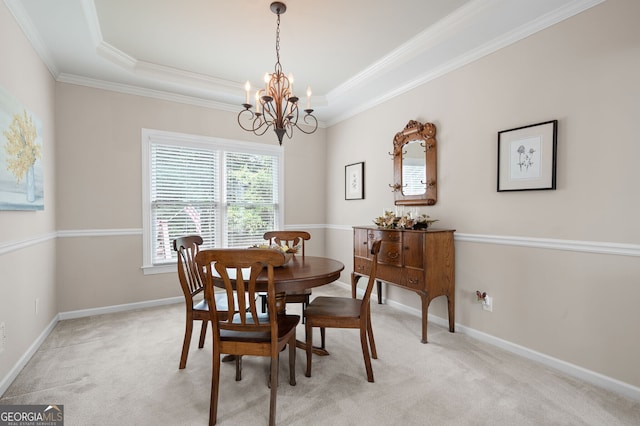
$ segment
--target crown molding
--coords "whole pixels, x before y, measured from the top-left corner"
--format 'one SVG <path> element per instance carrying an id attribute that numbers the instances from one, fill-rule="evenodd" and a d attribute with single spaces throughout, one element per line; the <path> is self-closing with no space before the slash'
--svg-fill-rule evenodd
<path id="1" fill-rule="evenodd" d="M 238 113 L 240 106 L 227 103 L 178 94 L 166 91 L 143 88 L 138 86 L 116 83 L 68 74 L 61 74 L 57 79 L 58 82 L 66 83 L 127 94 L 146 97 L 185 104 L 213 109 Z"/>
<path id="2" fill-rule="evenodd" d="M 331 126 L 379 105 L 435 79 L 601 3 L 606 0 L 568 0 L 553 8 L 557 0 L 540 0 L 515 6 L 512 0 L 472 0 L 329 92 L 326 96 L 315 95 L 313 100 L 321 120 L 320 127 Z M 239 112 L 242 84 L 205 75 L 137 60 L 104 41 L 94 0 L 81 0 L 85 20 L 96 56 L 106 61 L 105 65 L 116 67 L 122 79 L 133 75 L 140 79 L 148 79 L 155 89 L 134 87 L 135 83 L 109 83 L 101 79 L 80 77 L 60 72 L 20 0 L 4 0 L 28 39 L 55 79 L 59 81 L 227 111 Z M 497 36 L 475 47 L 477 28 L 495 30 Z M 510 13 L 524 23 L 509 30 Z M 539 10 L 553 10 L 532 20 L 527 19 L 527 15 L 536 16 Z M 398 70 L 405 70 L 405 75 L 398 79 Z M 408 70 L 423 70 L 418 73 L 406 72 Z M 442 58 L 438 63 L 433 63 L 434 58 Z"/>
<path id="3" fill-rule="evenodd" d="M 39 32 L 26 12 L 21 1 L 17 0 L 4 0 L 5 4 L 11 13 L 27 39 L 50 72 L 54 79 L 59 75 L 59 71 L 50 53 L 42 39 Z"/>
<path id="4" fill-rule="evenodd" d="M 421 33 L 327 94 L 328 110 L 333 113 L 326 121 L 328 126 L 332 126 L 416 88 L 426 83 L 484 57 L 599 4 L 606 0 L 575 0 L 553 11 L 513 29 L 475 48 L 467 50 L 436 67 L 421 66 L 431 55 L 439 55 L 438 51 L 445 43 L 462 34 L 485 12 L 490 9 L 499 9 L 506 0 L 476 0 L 468 3 L 436 24 Z M 412 61 L 418 63 L 413 65 L 426 70 L 418 76 L 356 106 L 343 106 L 341 111 L 340 104 L 351 98 L 353 92 L 361 90 L 375 78 L 392 74 L 393 70 Z M 374 89 L 370 93 L 377 93 Z"/>

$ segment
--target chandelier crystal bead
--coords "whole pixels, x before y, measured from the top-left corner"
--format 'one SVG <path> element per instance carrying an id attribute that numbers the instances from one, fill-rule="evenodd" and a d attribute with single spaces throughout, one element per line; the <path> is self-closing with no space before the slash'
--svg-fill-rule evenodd
<path id="1" fill-rule="evenodd" d="M 245 83 L 246 102 L 241 105 L 245 108 L 237 116 L 238 123 L 243 130 L 252 132 L 260 137 L 272 126 L 281 145 L 284 136 L 292 138 L 294 127 L 306 134 L 314 133 L 317 129 L 318 122 L 310 106 L 311 89 L 307 88 L 307 107 L 301 120 L 310 130 L 301 127 L 297 124 L 301 114 L 298 106 L 299 98 L 293 94 L 293 77 L 290 73 L 288 78 L 283 72 L 280 62 L 280 17 L 286 10 L 286 5 L 281 2 L 273 2 L 270 7 L 271 11 L 277 15 L 276 44 L 276 61 L 273 74 L 265 73 L 265 88 L 257 90 L 255 95 L 256 107 L 255 112 L 250 109 L 254 106 L 250 104 L 250 82 Z"/>

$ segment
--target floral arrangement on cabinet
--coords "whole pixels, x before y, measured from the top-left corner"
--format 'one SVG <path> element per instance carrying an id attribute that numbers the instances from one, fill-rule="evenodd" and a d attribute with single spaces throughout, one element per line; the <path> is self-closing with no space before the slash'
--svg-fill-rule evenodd
<path id="1" fill-rule="evenodd" d="M 400 215 L 396 212 L 385 210 L 382 216 L 377 217 L 373 221 L 378 227 L 388 229 L 427 229 L 432 223 L 439 221 L 436 219 L 431 219 L 427 214 L 418 214 L 410 212 L 408 213 L 401 213 Z"/>

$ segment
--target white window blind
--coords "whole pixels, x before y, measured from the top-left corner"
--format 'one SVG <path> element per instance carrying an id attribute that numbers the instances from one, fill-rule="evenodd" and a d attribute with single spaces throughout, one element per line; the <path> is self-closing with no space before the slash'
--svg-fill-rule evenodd
<path id="1" fill-rule="evenodd" d="M 154 241 L 153 265 L 174 259 L 172 242 L 176 237 L 192 234 L 198 234 L 211 246 L 216 246 L 215 224 L 217 221 L 219 200 L 218 167 L 218 152 L 185 147 L 151 144 L 151 206 Z"/>
<path id="2" fill-rule="evenodd" d="M 173 240 L 181 235 L 200 234 L 204 240 L 203 247 L 246 247 L 261 241 L 264 232 L 281 228 L 281 199 L 282 151 L 266 148 L 259 144 L 225 141 L 194 136 L 146 130 L 143 135 L 143 167 L 146 171 L 142 188 L 145 193 L 146 215 L 143 232 L 146 243 L 145 266 L 175 264 L 176 255 L 172 248 Z"/>

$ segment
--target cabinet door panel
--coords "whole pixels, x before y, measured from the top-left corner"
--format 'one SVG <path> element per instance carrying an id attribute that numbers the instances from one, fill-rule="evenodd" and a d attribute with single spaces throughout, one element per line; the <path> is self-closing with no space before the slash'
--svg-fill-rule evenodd
<path id="1" fill-rule="evenodd" d="M 364 229 L 354 229 L 354 255 L 358 257 L 369 258 L 370 256 L 370 252 L 368 242 L 368 230 Z"/>
<path id="2" fill-rule="evenodd" d="M 424 269 L 424 245 L 423 243 L 425 235 L 421 232 L 406 232 L 403 238 L 403 245 L 404 265 L 410 267 Z"/>

